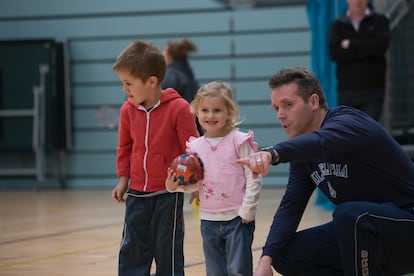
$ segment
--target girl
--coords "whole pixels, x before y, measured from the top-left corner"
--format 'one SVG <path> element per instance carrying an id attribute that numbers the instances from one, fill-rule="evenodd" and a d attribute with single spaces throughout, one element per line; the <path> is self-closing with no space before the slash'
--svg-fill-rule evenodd
<path id="1" fill-rule="evenodd" d="M 188 186 L 179 185 L 179 181 L 175 179 L 175 173 L 169 168 L 165 186 L 169 191 L 194 192 L 190 203 L 196 198 L 199 202 L 199 214 L 201 221 L 200 227 L 203 240 L 203 249 L 205 257 L 206 274 L 210 276 L 237 275 L 252 275 L 253 271 L 252 260 L 252 249 L 253 235 L 255 228 L 255 215 L 262 183 L 261 177 L 254 178 L 250 169 L 236 163 L 236 160 L 257 151 L 257 145 L 253 140 L 253 132 L 244 133 L 238 130 L 238 106 L 235 100 L 230 86 L 225 83 L 215 81 L 202 86 L 198 91 L 192 104 L 193 111 L 196 115 L 204 131 L 204 135 L 198 138 L 190 137 L 187 147 L 187 152 L 192 153 L 196 152 L 204 164 L 204 179 L 196 184 Z"/>

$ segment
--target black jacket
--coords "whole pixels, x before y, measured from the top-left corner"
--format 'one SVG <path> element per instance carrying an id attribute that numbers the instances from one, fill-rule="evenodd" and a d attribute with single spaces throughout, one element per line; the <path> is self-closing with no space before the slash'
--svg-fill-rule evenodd
<path id="1" fill-rule="evenodd" d="M 162 83 L 162 89 L 170 88 L 168 87 L 173 88 L 185 99 L 190 103 L 194 98 L 195 94 L 199 87 L 199 83 L 195 80 L 193 72 L 189 65 L 187 61 L 183 60 L 177 60 L 179 61 L 174 61 L 170 64 L 167 67 L 166 75 Z"/>
<path id="2" fill-rule="evenodd" d="M 385 55 L 388 47 L 389 39 L 389 21 L 384 15 L 378 14 L 370 7 L 371 13 L 363 18 L 360 23 L 358 32 L 354 28 L 350 19 L 346 14 L 346 10 L 333 24 L 330 31 L 329 40 L 329 50 L 331 59 L 337 64 L 336 72 L 338 83 L 338 90 L 347 89 L 356 90 L 385 88 L 386 70 L 387 64 Z M 344 39 L 350 39 L 349 49 L 343 49 L 340 42 Z"/>
<path id="3" fill-rule="evenodd" d="M 162 89 L 171 88 L 176 90 L 187 102 L 191 103 L 193 100 L 200 86 L 196 80 L 194 76 L 193 72 L 191 68 L 186 60 L 177 60 L 170 63 L 167 67 L 166 74 L 164 79 L 162 83 Z M 201 136 L 204 132 L 197 118 L 196 121 L 198 130 Z"/>

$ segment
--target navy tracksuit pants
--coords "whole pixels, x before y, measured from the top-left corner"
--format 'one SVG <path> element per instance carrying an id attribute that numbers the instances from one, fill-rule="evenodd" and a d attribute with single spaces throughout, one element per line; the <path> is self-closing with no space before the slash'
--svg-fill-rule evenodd
<path id="1" fill-rule="evenodd" d="M 318 276 L 333 276 L 337 275 L 354 276 L 386 276 L 403 275 L 410 272 L 414 272 L 414 213 L 413 208 L 402 209 L 391 203 L 351 202 L 347 202 L 337 206 L 331 222 L 298 232 L 286 249 L 273 259 L 273 265 L 276 270 L 283 275 Z"/>
<path id="2" fill-rule="evenodd" d="M 141 276 L 150 275 L 150 271 L 153 260 L 156 262 L 156 276 L 184 276 L 184 258 L 183 251 L 184 231 L 183 208 L 183 201 L 184 197 L 183 193 L 166 193 L 153 196 L 146 194 L 130 191 L 126 201 L 126 205 L 124 231 L 119 253 L 119 259 L 118 276 Z"/>

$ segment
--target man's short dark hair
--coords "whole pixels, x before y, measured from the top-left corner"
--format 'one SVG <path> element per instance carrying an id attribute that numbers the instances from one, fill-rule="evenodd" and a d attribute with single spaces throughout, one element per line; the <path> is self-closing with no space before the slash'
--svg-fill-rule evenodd
<path id="1" fill-rule="evenodd" d="M 295 83 L 298 85 L 299 89 L 298 93 L 302 98 L 306 103 L 312 94 L 317 94 L 319 97 L 319 104 L 321 108 L 326 109 L 328 108 L 323 90 L 317 78 L 308 70 L 304 67 L 293 67 L 283 69 L 275 73 L 268 82 L 269 86 L 272 90 L 286 84 Z"/>

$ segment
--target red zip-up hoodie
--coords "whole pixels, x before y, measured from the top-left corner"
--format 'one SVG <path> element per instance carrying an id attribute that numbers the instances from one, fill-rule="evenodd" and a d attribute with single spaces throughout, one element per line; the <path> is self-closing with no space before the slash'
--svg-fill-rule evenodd
<path id="1" fill-rule="evenodd" d="M 190 104 L 180 96 L 175 90 L 168 88 L 163 93 L 159 101 L 152 109 L 148 111 L 141 105 L 136 106 L 129 100 L 124 103 L 120 110 L 120 122 L 118 132 L 117 161 L 116 159 L 118 177 L 123 176 L 128 176 L 130 180 L 129 188 L 136 191 L 143 192 L 155 192 L 165 190 L 165 180 L 167 176 L 167 170 L 173 159 L 186 151 L 186 142 L 190 136 L 198 137 L 199 135 L 196 127 L 194 115 L 190 112 Z"/>

